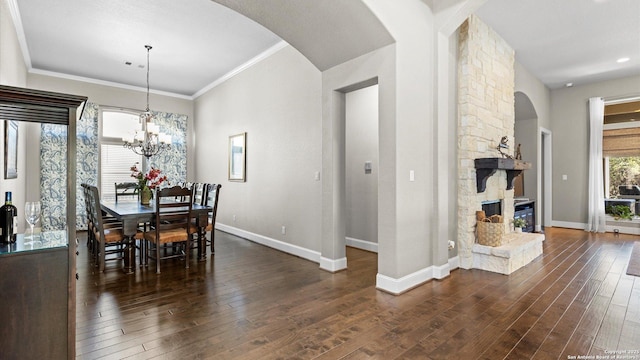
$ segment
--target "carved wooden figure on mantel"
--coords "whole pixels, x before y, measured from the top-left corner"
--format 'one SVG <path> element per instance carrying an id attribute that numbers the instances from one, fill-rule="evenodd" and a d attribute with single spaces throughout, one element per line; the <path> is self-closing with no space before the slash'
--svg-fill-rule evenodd
<path id="1" fill-rule="evenodd" d="M 500 141 L 499 145 L 497 147 L 498 152 L 502 155 L 503 158 L 507 158 L 512 159 L 514 158 L 510 155 L 502 151 L 502 149 L 509 149 L 508 141 L 508 137 L 507 136 L 503 136 Z"/>

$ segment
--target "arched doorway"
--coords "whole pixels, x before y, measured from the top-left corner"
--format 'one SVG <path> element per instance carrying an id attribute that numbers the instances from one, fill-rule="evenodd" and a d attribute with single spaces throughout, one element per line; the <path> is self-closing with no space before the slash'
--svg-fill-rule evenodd
<path id="1" fill-rule="evenodd" d="M 535 231 L 541 231 L 544 226 L 550 226 L 551 210 L 551 131 L 539 127 L 539 116 L 529 96 L 519 90 L 514 93 L 515 103 L 515 143 L 520 146 L 523 160 L 532 162 L 532 169 L 524 172 L 522 197 L 536 200 L 536 220 Z"/>

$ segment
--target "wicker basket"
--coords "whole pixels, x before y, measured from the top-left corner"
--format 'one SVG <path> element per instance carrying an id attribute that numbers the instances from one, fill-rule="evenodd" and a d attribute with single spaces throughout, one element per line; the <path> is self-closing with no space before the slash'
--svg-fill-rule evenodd
<path id="1" fill-rule="evenodd" d="M 481 221 L 477 221 L 477 235 L 478 243 L 482 245 L 496 247 L 502 245 L 502 241 L 504 233 L 504 223 L 500 222 L 492 222 L 490 218 L 486 218 Z"/>

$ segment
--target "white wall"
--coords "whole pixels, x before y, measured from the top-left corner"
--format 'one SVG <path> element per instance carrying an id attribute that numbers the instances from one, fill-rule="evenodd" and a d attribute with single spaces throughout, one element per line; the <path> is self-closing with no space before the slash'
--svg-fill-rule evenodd
<path id="1" fill-rule="evenodd" d="M 321 172 L 321 73 L 303 56 L 293 48 L 287 47 L 209 91 L 195 100 L 195 151 L 199 155 L 196 161 L 197 181 L 222 183 L 217 218 L 218 224 L 252 234 L 274 247 L 286 243 L 286 247 L 297 246 L 319 255 L 321 240 L 321 181 L 315 179 L 316 172 Z M 228 136 L 247 131 L 246 182 L 231 182 L 227 180 L 228 152 Z M 282 234 L 282 226 L 286 226 L 286 234 Z"/>
<path id="2" fill-rule="evenodd" d="M 6 0 L 0 0 L 0 47 L 3 51 L 0 51 L 0 84 L 21 87 L 25 87 L 26 83 L 27 69 L 24 61 L 11 15 L 9 2 Z"/>
<path id="3" fill-rule="evenodd" d="M 346 151 L 346 229 L 347 245 L 364 248 L 370 250 L 378 250 L 376 246 L 368 243 L 378 243 L 378 176 L 380 171 L 378 160 L 378 85 L 368 87 L 350 92 L 345 95 L 346 109 Z M 372 163 L 372 170 L 369 174 L 365 173 L 365 163 L 368 161 Z"/>
<path id="4" fill-rule="evenodd" d="M 0 84 L 4 85 L 20 87 L 25 87 L 27 74 L 25 63 L 20 49 L 12 18 L 10 12 L 9 5 L 6 0 L 0 0 Z M 19 123 L 18 136 L 18 177 L 15 179 L 4 179 L 4 157 L 0 156 L 2 164 L 0 167 L 0 181 L 0 204 L 4 204 L 5 191 L 11 191 L 14 205 L 18 208 L 19 226 L 18 231 L 23 232 L 25 225 L 23 213 L 24 205 L 27 198 L 27 190 L 26 186 L 28 179 L 27 158 L 26 154 L 28 137 L 26 136 L 29 124 L 23 123 Z M 0 150 L 3 154 L 4 144 L 4 135 L 5 119 L 0 119 Z"/>
<path id="5" fill-rule="evenodd" d="M 588 98 L 593 97 L 602 97 L 606 100 L 640 95 L 640 76 L 631 77 L 579 86 L 551 90 L 551 128 L 553 135 L 553 216 L 554 226 L 574 227 L 583 229 L 587 221 L 588 187 L 588 154 L 589 150 L 588 139 Z M 567 175 L 567 180 L 562 180 L 562 175 Z"/>

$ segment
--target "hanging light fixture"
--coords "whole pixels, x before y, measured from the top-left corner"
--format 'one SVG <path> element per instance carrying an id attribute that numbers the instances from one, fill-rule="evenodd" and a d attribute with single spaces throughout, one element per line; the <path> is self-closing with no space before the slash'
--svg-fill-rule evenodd
<path id="1" fill-rule="evenodd" d="M 142 131 L 136 131 L 135 135 L 131 138 L 123 138 L 124 147 L 130 149 L 136 154 L 145 156 L 148 160 L 152 156 L 158 154 L 164 150 L 170 148 L 171 142 L 171 136 L 160 132 L 159 126 L 152 121 L 155 119 L 149 108 L 149 53 L 152 48 L 150 45 L 145 45 L 147 52 L 147 95 L 146 110 L 140 114 L 140 120 L 142 127 Z"/>

